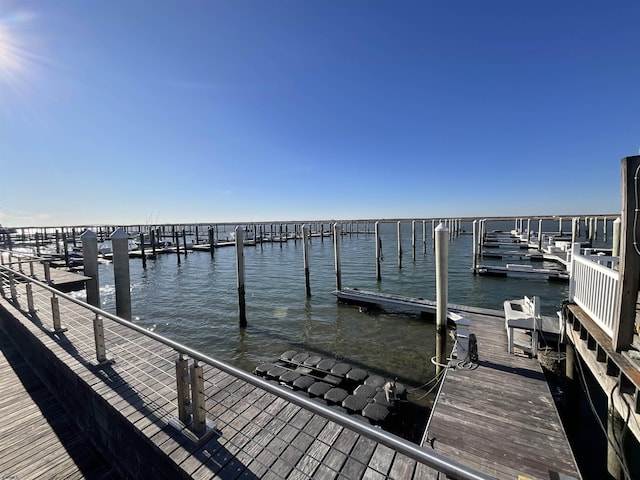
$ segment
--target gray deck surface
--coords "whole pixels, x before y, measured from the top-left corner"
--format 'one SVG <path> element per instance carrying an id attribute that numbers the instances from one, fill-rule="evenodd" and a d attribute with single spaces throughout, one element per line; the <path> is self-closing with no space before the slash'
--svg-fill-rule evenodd
<path id="1" fill-rule="evenodd" d="M 466 313 L 466 317 L 473 321 L 470 331 L 477 336 L 479 360 L 477 368 L 470 370 L 462 369 L 448 370 L 432 413 L 423 445 L 432 445 L 435 451 L 495 477 L 505 479 L 518 479 L 519 475 L 534 479 L 555 479 L 559 473 L 572 478 L 581 478 L 543 373 L 537 360 L 509 354 L 507 350 L 507 339 L 503 317 Z"/>

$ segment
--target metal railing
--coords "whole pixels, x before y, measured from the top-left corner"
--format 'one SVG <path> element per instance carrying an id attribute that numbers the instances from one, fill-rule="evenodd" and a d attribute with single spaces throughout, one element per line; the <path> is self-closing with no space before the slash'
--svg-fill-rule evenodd
<path id="1" fill-rule="evenodd" d="M 619 281 L 619 272 L 613 268 L 618 265 L 618 258 L 598 255 L 585 255 L 580 253 L 579 244 L 575 243 L 572 248 L 569 296 L 569 301 L 574 302 L 584 310 L 591 318 L 608 336 L 612 338 L 616 312 L 619 299 L 618 287 Z"/>
<path id="2" fill-rule="evenodd" d="M 60 332 L 65 330 L 62 326 L 59 300 L 64 300 L 80 306 L 93 317 L 94 351 L 96 360 L 100 363 L 109 361 L 106 348 L 104 320 L 126 327 L 130 332 L 136 332 L 150 338 L 163 345 L 171 348 L 176 354 L 174 383 L 176 390 L 173 398 L 177 398 L 177 404 L 168 398 L 165 404 L 176 409 L 175 414 L 196 436 L 206 428 L 211 414 L 205 407 L 204 383 L 211 382 L 203 378 L 202 364 L 208 365 L 322 417 L 343 427 L 447 475 L 451 478 L 466 480 L 486 480 L 492 477 L 467 467 L 409 441 L 349 416 L 309 398 L 300 395 L 291 390 L 213 358 L 84 302 L 64 293 L 19 271 L 13 270 L 6 264 L 0 266 L 0 294 L 7 299 L 7 286 L 11 300 L 16 303 L 18 295 L 16 283 L 25 283 L 28 309 L 31 314 L 34 310 L 34 287 L 51 293 L 51 307 L 54 331 Z M 163 362 L 175 362 L 164 357 Z M 151 351 L 148 355 L 158 355 Z M 244 436 L 240 430 L 237 435 Z M 36 261 L 33 257 L 27 261 Z M 189 358 L 193 362 L 188 366 Z M 147 381 L 159 381 L 155 378 Z M 237 398 L 244 398 L 240 393 Z M 187 383 L 191 381 L 191 389 Z"/>

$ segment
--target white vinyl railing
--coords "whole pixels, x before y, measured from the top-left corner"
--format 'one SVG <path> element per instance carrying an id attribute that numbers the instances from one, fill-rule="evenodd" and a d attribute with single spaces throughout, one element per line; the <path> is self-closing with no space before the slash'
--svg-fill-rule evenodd
<path id="1" fill-rule="evenodd" d="M 614 320 L 616 314 L 619 297 L 618 290 L 619 272 L 613 268 L 618 264 L 618 259 L 614 257 L 606 257 L 598 255 L 584 255 L 579 253 L 579 244 L 574 244 L 572 251 L 569 300 L 574 302 L 584 310 L 604 332 L 612 338 L 613 334 Z"/>

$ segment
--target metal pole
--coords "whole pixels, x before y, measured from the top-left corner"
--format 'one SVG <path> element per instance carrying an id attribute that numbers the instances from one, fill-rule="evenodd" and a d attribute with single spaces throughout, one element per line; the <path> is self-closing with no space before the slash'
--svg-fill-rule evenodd
<path id="1" fill-rule="evenodd" d="M 105 342 L 104 335 L 104 330 L 102 317 L 96 313 L 93 320 L 94 335 L 96 350 L 96 358 L 99 364 L 107 361 Z"/>

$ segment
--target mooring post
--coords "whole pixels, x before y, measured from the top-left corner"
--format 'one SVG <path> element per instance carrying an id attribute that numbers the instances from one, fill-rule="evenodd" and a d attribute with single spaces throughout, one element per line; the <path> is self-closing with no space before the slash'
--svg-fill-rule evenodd
<path id="1" fill-rule="evenodd" d="M 472 231 L 473 229 L 472 236 L 472 270 L 475 275 L 477 272 L 477 235 L 478 223 L 475 219 L 472 224 Z"/>
<path id="2" fill-rule="evenodd" d="M 340 250 L 341 232 L 341 228 L 336 222 L 333 226 L 334 255 L 335 263 L 336 285 L 336 290 L 340 292 L 342 288 L 341 277 L 341 267 Z"/>
<path id="3" fill-rule="evenodd" d="M 402 249 L 401 223 L 398 220 L 397 225 L 397 249 L 398 265 L 398 269 L 402 269 L 402 258 L 403 254 Z"/>
<path id="4" fill-rule="evenodd" d="M 603 227 L 602 231 L 603 235 L 603 241 L 606 242 L 607 240 L 607 225 L 608 221 L 607 217 L 603 217 Z"/>
<path id="5" fill-rule="evenodd" d="M 426 254 L 427 246 L 426 231 L 426 220 L 422 220 L 422 236 L 423 250 L 423 254 Z"/>
<path id="6" fill-rule="evenodd" d="M 416 222 L 414 219 L 412 222 L 412 258 L 415 262 L 416 254 Z"/>
<path id="7" fill-rule="evenodd" d="M 237 268 L 237 285 L 239 309 L 239 317 L 240 327 L 246 327 L 247 323 L 246 315 L 245 292 L 245 269 L 243 249 L 243 231 L 241 227 L 236 227 L 235 230 L 236 264 Z"/>
<path id="8" fill-rule="evenodd" d="M 559 217 L 558 222 L 558 231 L 559 235 L 562 235 L 563 233 L 563 228 L 562 230 L 563 224 L 562 226 L 563 218 L 561 217 Z"/>
<path id="9" fill-rule="evenodd" d="M 448 230 L 442 223 L 435 229 L 436 237 L 436 320 L 436 375 L 440 373 L 445 359 L 447 318 L 448 292 Z"/>
<path id="10" fill-rule="evenodd" d="M 145 235 L 141 230 L 139 234 L 140 238 L 140 248 L 141 250 L 142 266 L 145 270 L 147 265 L 146 262 L 145 245 L 144 247 L 145 239 Z"/>
<path id="11" fill-rule="evenodd" d="M 619 216 L 613 223 L 613 228 L 612 251 L 612 256 L 619 257 L 620 251 L 620 244 L 621 226 L 622 222 Z"/>
<path id="12" fill-rule="evenodd" d="M 182 232 L 182 237 L 183 241 L 184 253 L 185 259 L 187 256 L 187 250 L 186 235 L 186 231 L 183 227 Z"/>
<path id="13" fill-rule="evenodd" d="M 209 249 L 210 253 L 210 256 L 213 260 L 214 256 L 214 232 L 213 228 L 209 227 L 208 232 Z"/>
<path id="14" fill-rule="evenodd" d="M 80 237 L 83 251 L 83 265 L 84 275 L 90 278 L 86 282 L 86 297 L 87 303 L 95 307 L 100 308 L 99 277 L 97 236 L 93 231 L 89 230 L 82 233 Z"/>
<path id="15" fill-rule="evenodd" d="M 110 238 L 112 243 L 113 257 L 113 263 L 116 303 L 116 315 L 127 320 L 131 320 L 131 304 L 129 260 L 128 247 L 128 234 L 120 227 L 111 234 Z"/>
<path id="16" fill-rule="evenodd" d="M 598 221 L 598 217 L 596 216 L 597 217 L 593 217 L 593 237 L 594 241 L 597 240 Z"/>
<path id="17" fill-rule="evenodd" d="M 375 222 L 375 228 L 374 232 L 375 240 L 375 245 L 376 267 L 376 280 L 379 281 L 381 280 L 381 258 L 382 254 L 381 245 L 381 241 L 379 229 L 379 222 Z"/>
<path id="18" fill-rule="evenodd" d="M 302 237 L 303 245 L 303 260 L 304 268 L 305 282 L 306 296 L 309 297 L 311 296 L 310 282 L 309 261 L 309 254 L 308 250 L 309 246 L 309 236 L 310 232 L 309 227 L 306 223 L 302 225 L 303 239 Z"/>
<path id="19" fill-rule="evenodd" d="M 572 343 L 568 339 L 565 344 L 565 352 L 566 356 L 565 367 L 565 374 L 567 386 L 566 392 L 567 406 L 567 416 L 571 426 L 575 425 L 579 417 L 579 399 L 575 376 L 575 349 Z"/>
<path id="20" fill-rule="evenodd" d="M 624 436 L 624 431 L 626 427 L 625 421 L 616 409 L 611 396 L 608 396 L 607 426 L 607 470 L 611 479 L 618 480 L 625 480 L 626 477 L 623 470 L 621 460 L 619 456 L 624 448 L 624 444 L 620 441 Z"/>
<path id="21" fill-rule="evenodd" d="M 541 252 L 542 252 L 543 235 L 542 228 L 542 219 L 539 219 L 538 234 L 538 251 Z"/>
<path id="22" fill-rule="evenodd" d="M 432 219 L 431 224 L 432 224 L 431 227 L 432 245 L 432 250 L 435 250 L 435 219 Z"/>

